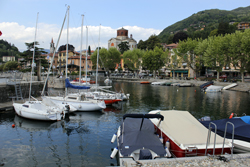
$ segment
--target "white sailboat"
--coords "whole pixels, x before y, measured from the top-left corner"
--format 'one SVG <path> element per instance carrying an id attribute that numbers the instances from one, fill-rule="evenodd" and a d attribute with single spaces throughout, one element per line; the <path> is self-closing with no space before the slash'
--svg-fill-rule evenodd
<path id="1" fill-rule="evenodd" d="M 35 35 L 34 46 L 31 73 L 30 87 L 29 96 L 29 100 L 22 104 L 23 103 L 13 103 L 13 106 L 15 110 L 16 114 L 22 117 L 30 119 L 48 121 L 52 121 L 61 120 L 62 116 L 64 116 L 64 110 L 68 110 L 64 107 L 66 106 L 61 106 L 61 108 L 58 107 L 52 102 L 51 101 L 49 106 L 44 103 L 42 102 L 44 101 L 39 101 L 34 98 L 36 101 L 31 101 L 30 98 L 32 97 L 31 94 L 32 80 L 32 76 L 35 64 L 34 62 L 35 50 L 36 37 L 37 27 L 37 21 L 36 22 L 36 28 Z M 37 19 L 38 21 L 38 13 L 37 15 Z"/>
<path id="2" fill-rule="evenodd" d="M 84 95 L 79 92 L 79 93 L 72 94 L 68 94 L 67 89 L 68 87 L 76 89 L 89 89 L 89 87 L 79 86 L 71 85 L 67 78 L 67 65 L 66 66 L 66 76 L 65 85 L 66 83 L 65 90 L 65 97 L 55 96 L 57 97 L 45 96 L 43 98 L 49 99 L 55 103 L 55 104 L 59 104 L 66 103 L 75 108 L 76 108 L 77 111 L 94 111 L 101 110 L 106 108 L 105 102 L 102 100 L 87 99 Z M 66 55 L 66 64 L 68 64 L 67 62 L 68 56 L 68 30 L 67 32 L 67 36 Z M 81 37 L 81 42 L 82 40 L 83 23 L 83 19 L 84 15 L 82 15 Z M 80 77 L 81 75 L 81 56 L 83 56 L 80 53 Z M 69 23 L 69 11 L 68 13 L 68 25 Z M 82 54 L 82 42 L 81 44 L 81 52 Z M 79 82 L 80 84 L 81 79 L 79 76 Z"/>

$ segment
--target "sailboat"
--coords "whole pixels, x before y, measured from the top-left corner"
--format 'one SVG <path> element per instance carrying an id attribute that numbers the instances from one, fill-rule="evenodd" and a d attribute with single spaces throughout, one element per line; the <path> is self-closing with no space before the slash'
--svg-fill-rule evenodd
<path id="1" fill-rule="evenodd" d="M 67 90 L 68 88 L 79 89 L 89 89 L 89 87 L 85 86 L 80 86 L 81 77 L 80 79 L 81 73 L 81 64 L 82 50 L 80 53 L 80 69 L 79 82 L 79 86 L 74 85 L 70 84 L 70 83 L 67 77 L 67 65 L 66 66 L 66 70 L 65 91 L 65 97 L 58 96 L 54 97 L 50 96 L 44 96 L 43 99 L 49 99 L 56 104 L 59 104 L 66 103 L 69 105 L 74 107 L 78 111 L 94 111 L 101 110 L 106 108 L 106 106 L 103 100 L 98 100 L 85 98 L 84 94 L 78 93 L 72 94 L 68 94 Z M 66 55 L 66 64 L 69 64 L 68 63 L 68 59 L 67 61 L 68 55 L 68 30 L 67 32 L 67 36 Z M 83 16 L 85 15 L 82 15 L 81 38 L 81 51 L 82 49 L 82 40 L 83 22 Z M 69 21 L 69 16 L 68 17 L 68 23 Z M 69 15 L 69 11 L 68 10 L 68 15 Z"/>
<path id="2" fill-rule="evenodd" d="M 50 105 L 45 105 L 47 104 L 42 101 L 39 101 L 33 97 L 31 95 L 32 79 L 32 75 L 34 70 L 35 62 L 34 64 L 35 49 L 36 39 L 37 25 L 37 20 L 36 22 L 36 27 L 34 44 L 33 57 L 32 61 L 31 76 L 30 85 L 29 96 L 29 100 L 22 104 L 23 103 L 13 103 L 13 106 L 15 110 L 16 114 L 22 117 L 30 119 L 48 121 L 56 121 L 61 120 L 62 117 L 64 117 L 65 110 L 69 109 L 68 108 L 68 106 L 66 107 L 62 105 L 61 106 L 60 108 L 54 103 L 50 101 Z M 31 97 L 35 100 L 36 101 L 31 101 Z M 37 19 L 38 21 L 38 13 L 37 15 Z"/>
<path id="3" fill-rule="evenodd" d="M 99 87 L 98 84 L 98 66 L 99 56 L 99 52 L 100 34 L 101 26 L 100 24 L 99 31 L 98 48 L 97 53 L 97 57 L 96 74 L 96 82 L 95 88 L 93 85 L 92 88 L 96 90 L 93 92 L 84 92 L 85 96 L 88 98 L 90 98 L 98 100 L 104 100 L 105 104 L 107 105 L 111 105 L 120 101 L 124 100 L 124 97 L 129 97 L 129 95 L 127 95 L 127 96 L 121 93 L 117 93 L 109 91 Z M 87 64 L 86 65 L 87 67 Z M 87 74 L 87 71 L 86 72 Z"/>

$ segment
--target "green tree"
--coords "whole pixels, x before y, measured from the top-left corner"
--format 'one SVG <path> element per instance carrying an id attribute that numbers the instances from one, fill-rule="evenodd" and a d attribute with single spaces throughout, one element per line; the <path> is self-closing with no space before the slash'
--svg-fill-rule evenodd
<path id="1" fill-rule="evenodd" d="M 137 48 L 142 50 L 146 50 L 147 49 L 147 45 L 146 42 L 145 42 L 142 40 L 141 39 L 138 43 Z"/>
<path id="2" fill-rule="evenodd" d="M 18 67 L 18 62 L 14 61 L 9 61 L 5 63 L 3 69 L 4 70 L 16 70 Z"/>
<path id="3" fill-rule="evenodd" d="M 125 51 L 129 50 L 129 44 L 126 40 L 125 42 L 120 42 L 122 43 L 118 44 L 119 49 L 122 55 Z"/>
<path id="4" fill-rule="evenodd" d="M 132 71 L 137 71 L 141 65 L 141 61 L 144 54 L 144 51 L 139 49 L 135 49 L 133 50 L 129 50 L 124 52 L 123 55 L 124 67 L 125 67 Z"/>
<path id="5" fill-rule="evenodd" d="M 193 40 L 190 38 L 189 38 L 185 41 L 180 41 L 177 48 L 178 48 L 177 51 L 178 56 L 180 56 L 183 61 L 187 63 L 187 67 L 191 68 L 194 72 L 194 76 L 195 78 L 197 74 L 200 70 L 201 66 L 201 64 L 199 63 L 201 60 L 199 56 L 196 56 L 195 50 L 198 44 L 198 40 Z"/>
<path id="6" fill-rule="evenodd" d="M 209 35 L 210 36 L 217 36 L 218 34 L 218 29 L 215 29 L 211 31 Z"/>
<path id="7" fill-rule="evenodd" d="M 208 38 L 208 46 L 206 52 L 204 54 L 204 60 L 207 66 L 213 68 L 211 69 L 215 69 L 217 72 L 217 81 L 219 81 L 219 76 L 222 69 L 225 65 L 226 60 L 225 53 L 223 50 L 223 46 L 221 45 L 223 36 L 213 36 Z"/>
<path id="8" fill-rule="evenodd" d="M 155 47 L 155 49 L 154 50 L 150 50 L 146 51 L 142 58 L 142 67 L 148 70 L 149 70 L 155 74 L 155 72 L 161 68 L 167 63 L 168 57 L 168 52 L 164 52 L 161 48 Z"/>
<path id="9" fill-rule="evenodd" d="M 249 30 L 245 30 L 245 32 L 236 31 L 232 36 L 230 51 L 231 51 L 231 56 L 233 60 L 233 63 L 235 66 L 240 68 L 241 78 L 242 76 L 242 82 L 244 82 L 244 73 L 248 66 L 250 62 L 250 44 L 250 32 Z"/>
<path id="10" fill-rule="evenodd" d="M 102 68 L 104 68 L 108 71 L 111 70 L 115 70 L 116 64 L 119 64 L 121 60 L 121 54 L 117 49 L 112 47 L 108 50 L 105 48 L 101 48 L 103 49 L 99 50 L 99 61 L 98 66 Z M 97 67 L 96 66 L 97 60 L 97 49 L 91 56 L 91 60 L 93 64 L 93 68 Z"/>
<path id="11" fill-rule="evenodd" d="M 45 52 L 43 48 L 39 48 L 35 46 L 35 59 L 34 61 L 36 64 L 37 75 L 38 81 L 41 81 L 41 66 L 47 67 L 48 65 L 48 61 L 45 59 L 46 58 L 40 55 L 48 52 Z M 24 59 L 25 62 L 30 62 L 31 65 L 32 63 L 33 56 L 34 42 L 30 42 L 32 43 L 25 43 L 26 47 L 27 45 L 27 50 L 22 53 L 21 55 Z M 35 45 L 39 45 L 39 44 L 36 40 Z"/>
<path id="12" fill-rule="evenodd" d="M 155 47 L 162 48 L 162 46 L 159 38 L 155 35 L 151 35 L 146 42 L 147 48 L 149 50 L 154 50 Z"/>

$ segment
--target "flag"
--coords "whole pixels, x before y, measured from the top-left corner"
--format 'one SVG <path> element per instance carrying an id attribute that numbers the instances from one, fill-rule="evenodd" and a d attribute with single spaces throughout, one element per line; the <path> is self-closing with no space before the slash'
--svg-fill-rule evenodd
<path id="1" fill-rule="evenodd" d="M 0 35 L 1 37 L 2 33 L 0 30 Z"/>

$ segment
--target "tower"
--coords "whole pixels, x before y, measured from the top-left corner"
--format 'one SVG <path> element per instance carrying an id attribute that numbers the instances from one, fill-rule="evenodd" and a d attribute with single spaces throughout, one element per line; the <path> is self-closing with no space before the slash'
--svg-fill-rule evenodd
<path id="1" fill-rule="evenodd" d="M 55 49 L 55 47 L 53 41 L 53 37 L 52 40 L 50 44 L 50 53 L 54 53 Z"/>

